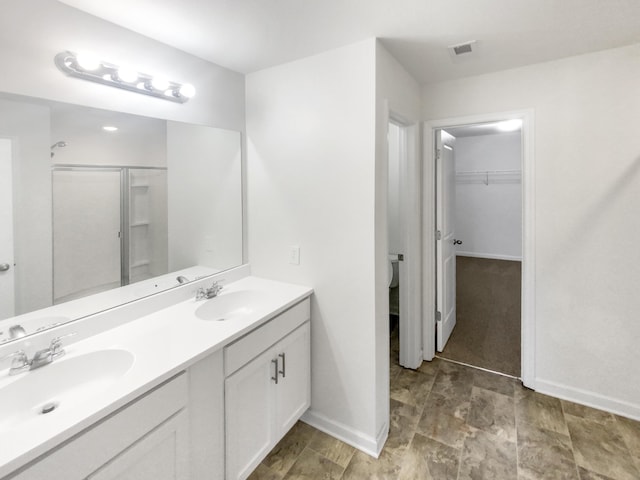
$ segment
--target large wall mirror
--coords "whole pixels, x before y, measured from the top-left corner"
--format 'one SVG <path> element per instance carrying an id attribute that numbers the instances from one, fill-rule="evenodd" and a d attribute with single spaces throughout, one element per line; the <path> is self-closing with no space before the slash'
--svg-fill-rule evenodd
<path id="1" fill-rule="evenodd" d="M 228 269 L 242 264 L 242 207 L 241 136 L 239 132 L 157 119 L 13 95 L 3 94 L 0 98 L 0 344 Z"/>

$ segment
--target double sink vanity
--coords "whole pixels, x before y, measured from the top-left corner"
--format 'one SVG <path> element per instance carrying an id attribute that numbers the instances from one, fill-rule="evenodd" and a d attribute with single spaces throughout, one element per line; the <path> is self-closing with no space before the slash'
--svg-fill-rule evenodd
<path id="1" fill-rule="evenodd" d="M 201 280 L 98 314 L 101 318 L 80 320 L 0 346 L 0 356 L 5 357 L 0 367 L 0 476 L 2 480 L 147 479 L 245 479 L 310 405 L 310 288 L 250 276 L 249 267 L 244 265 L 217 278 L 223 288 L 211 298 L 200 298 L 216 277 Z M 46 365 L 9 374 L 10 367 L 19 367 L 20 350 L 28 360 L 37 352 L 53 353 Z"/>

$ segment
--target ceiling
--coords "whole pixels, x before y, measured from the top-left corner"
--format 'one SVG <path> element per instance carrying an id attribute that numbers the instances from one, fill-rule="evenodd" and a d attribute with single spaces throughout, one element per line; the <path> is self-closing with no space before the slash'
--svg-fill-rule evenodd
<path id="1" fill-rule="evenodd" d="M 380 37 L 387 48 L 421 84 L 431 83 L 491 72 L 640 42 L 640 1 L 636 0 L 179 0 L 62 0 L 62 2 L 212 62 L 242 73 L 252 72 L 369 38 Z M 453 60 L 446 47 L 470 40 L 477 40 L 477 51 Z"/>

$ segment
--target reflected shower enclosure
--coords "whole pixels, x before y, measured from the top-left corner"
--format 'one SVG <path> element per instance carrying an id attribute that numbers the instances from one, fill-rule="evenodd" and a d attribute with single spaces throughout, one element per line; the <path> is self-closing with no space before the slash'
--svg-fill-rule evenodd
<path id="1" fill-rule="evenodd" d="M 87 165 L 57 166 L 52 167 L 53 223 L 53 303 L 56 304 L 144 280 L 167 273 L 167 169 L 162 167 L 107 167 Z"/>

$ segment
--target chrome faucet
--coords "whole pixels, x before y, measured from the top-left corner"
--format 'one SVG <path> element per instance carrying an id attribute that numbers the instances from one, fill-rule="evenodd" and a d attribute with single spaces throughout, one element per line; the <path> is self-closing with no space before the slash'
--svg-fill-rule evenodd
<path id="1" fill-rule="evenodd" d="M 62 346 L 62 339 L 75 335 L 75 333 L 68 334 L 53 338 L 47 348 L 37 351 L 30 361 L 24 350 L 19 350 L 4 357 L 0 358 L 2 360 L 13 357 L 12 363 L 9 371 L 9 375 L 15 375 L 23 372 L 27 370 L 33 370 L 46 365 L 61 357 L 66 353 Z"/>
<path id="2" fill-rule="evenodd" d="M 196 300 L 206 299 L 210 299 L 216 297 L 224 287 L 218 283 L 219 282 L 214 281 L 211 287 L 207 288 L 200 287 L 196 292 Z"/>
<path id="3" fill-rule="evenodd" d="M 9 335 L 10 339 L 15 339 L 23 337 L 27 334 L 25 330 L 21 325 L 17 324 L 16 325 L 12 325 L 9 329 Z"/>

